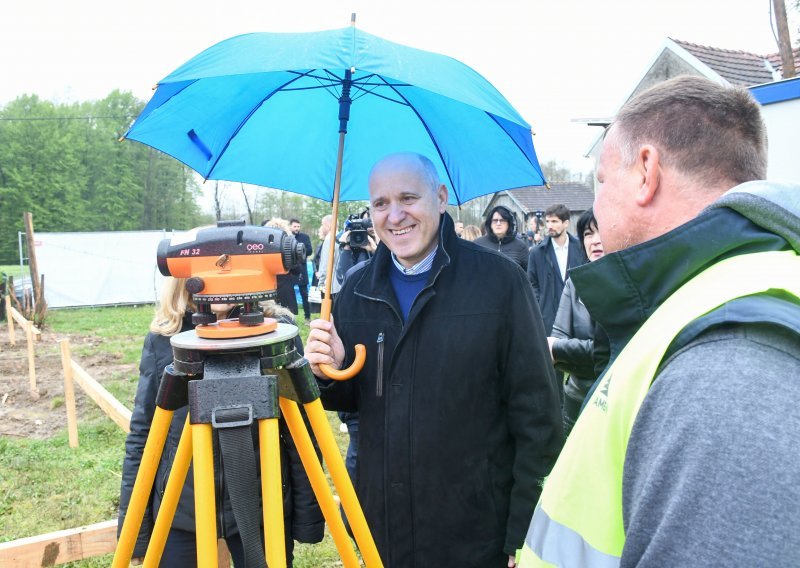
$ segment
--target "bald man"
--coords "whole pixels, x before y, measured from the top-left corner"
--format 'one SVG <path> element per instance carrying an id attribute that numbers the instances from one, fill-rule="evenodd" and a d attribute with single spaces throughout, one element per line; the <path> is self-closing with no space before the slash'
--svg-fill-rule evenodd
<path id="1" fill-rule="evenodd" d="M 384 563 L 393 567 L 432 566 L 513 566 L 540 491 L 541 479 L 547 475 L 563 442 L 558 385 L 550 363 L 543 322 L 524 271 L 498 253 L 457 237 L 451 217 L 445 212 L 448 193 L 430 160 L 417 154 L 395 154 L 376 163 L 368 181 L 372 219 L 381 242 L 373 258 L 347 278 L 335 302 L 332 322 L 314 320 L 305 353 L 321 383 L 323 404 L 329 409 L 360 412 L 360 441 L 356 480 L 357 492 Z M 367 364 L 352 381 L 326 382 L 317 365 L 325 363 L 337 368 L 349 366 L 357 342 L 367 346 Z"/>

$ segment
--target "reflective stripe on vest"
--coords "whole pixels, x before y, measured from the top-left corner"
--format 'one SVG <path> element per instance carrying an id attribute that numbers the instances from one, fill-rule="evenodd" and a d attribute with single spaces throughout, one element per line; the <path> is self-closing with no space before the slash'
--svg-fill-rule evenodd
<path id="1" fill-rule="evenodd" d="M 690 280 L 670 296 L 639 329 L 606 373 L 583 411 L 546 482 L 529 529 L 520 559 L 520 567 L 550 566 L 573 567 L 577 566 L 618 567 L 625 540 L 622 511 L 622 491 L 623 469 L 628 440 L 636 417 L 667 349 L 679 332 L 692 321 L 736 298 L 772 291 L 783 291 L 800 304 L 800 258 L 793 250 L 742 255 L 721 261 Z"/>

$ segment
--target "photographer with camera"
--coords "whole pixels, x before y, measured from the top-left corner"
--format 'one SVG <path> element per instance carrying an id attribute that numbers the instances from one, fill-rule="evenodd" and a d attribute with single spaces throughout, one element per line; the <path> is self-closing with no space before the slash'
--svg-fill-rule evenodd
<path id="1" fill-rule="evenodd" d="M 339 254 L 335 269 L 334 294 L 340 289 L 349 270 L 356 265 L 371 258 L 377 248 L 378 239 L 375 235 L 370 216 L 369 209 L 365 209 L 360 215 L 350 215 L 345 223 L 344 230 L 339 238 Z"/>

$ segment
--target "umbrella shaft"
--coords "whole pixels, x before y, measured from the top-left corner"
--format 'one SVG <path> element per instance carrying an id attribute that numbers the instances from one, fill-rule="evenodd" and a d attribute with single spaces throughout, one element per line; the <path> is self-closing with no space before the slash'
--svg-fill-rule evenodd
<path id="1" fill-rule="evenodd" d="M 337 225 L 343 157 L 346 128 L 345 131 L 340 131 L 338 148 L 337 161 L 334 184 L 334 192 L 332 204 L 332 212 L 331 235 L 329 250 L 326 279 L 325 284 L 325 299 L 329 300 L 331 298 L 332 280 L 335 274 L 335 254 L 337 243 Z M 330 321 L 330 311 L 325 309 L 323 303 L 323 311 L 321 318 Z"/>

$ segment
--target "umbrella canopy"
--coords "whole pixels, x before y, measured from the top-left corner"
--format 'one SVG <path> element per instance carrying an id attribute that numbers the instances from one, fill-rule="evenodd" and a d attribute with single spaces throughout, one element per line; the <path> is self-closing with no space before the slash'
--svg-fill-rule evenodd
<path id="1" fill-rule="evenodd" d="M 469 67 L 448 57 L 389 42 L 351 27 L 314 33 L 258 33 L 242 35 L 220 42 L 189 60 L 159 83 L 156 92 L 125 137 L 151 146 L 180 160 L 207 179 L 237 181 L 286 190 L 332 202 L 340 122 L 340 97 L 348 94 L 349 123 L 344 121 L 347 137 L 342 164 L 341 201 L 368 199 L 367 178 L 371 165 L 387 154 L 404 151 L 416 152 L 430 157 L 450 190 L 450 203 L 456 204 L 500 190 L 545 183 L 534 149 L 530 126 L 490 83 Z"/>

